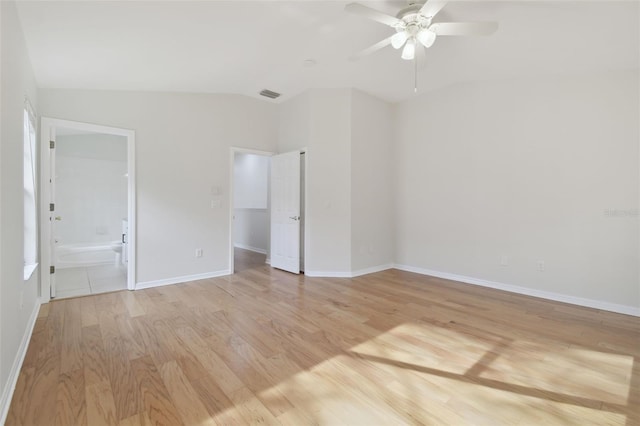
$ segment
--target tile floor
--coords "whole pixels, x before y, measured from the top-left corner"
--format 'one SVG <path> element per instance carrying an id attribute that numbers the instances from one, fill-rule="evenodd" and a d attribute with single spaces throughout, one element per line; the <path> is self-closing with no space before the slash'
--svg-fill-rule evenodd
<path id="1" fill-rule="evenodd" d="M 127 271 L 123 266 L 117 267 L 114 265 L 99 265 L 101 266 L 70 268 L 60 269 L 56 270 L 56 299 L 108 292 L 126 289 L 127 285 Z"/>

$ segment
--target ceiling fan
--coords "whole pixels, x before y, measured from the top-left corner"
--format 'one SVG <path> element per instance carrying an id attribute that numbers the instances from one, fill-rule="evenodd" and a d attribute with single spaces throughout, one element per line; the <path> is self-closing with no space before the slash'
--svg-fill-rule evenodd
<path id="1" fill-rule="evenodd" d="M 395 29 L 396 33 L 385 39 L 353 55 L 350 59 L 355 60 L 375 52 L 389 45 L 396 49 L 403 48 L 401 58 L 407 60 L 413 60 L 416 56 L 416 49 L 421 45 L 427 48 L 431 47 L 438 36 L 492 35 L 497 29 L 499 25 L 495 22 L 431 22 L 437 13 L 447 4 L 447 0 L 409 0 L 409 5 L 397 13 L 395 17 L 357 3 L 346 4 L 345 10 L 349 12 L 387 25 Z"/>

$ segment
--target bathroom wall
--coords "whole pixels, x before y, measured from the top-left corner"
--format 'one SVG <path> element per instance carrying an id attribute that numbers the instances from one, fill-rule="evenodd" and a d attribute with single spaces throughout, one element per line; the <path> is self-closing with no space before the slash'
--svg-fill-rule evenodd
<path id="1" fill-rule="evenodd" d="M 56 225 L 56 238 L 60 244 L 89 243 L 100 243 L 121 240 L 121 220 L 127 217 L 127 141 L 125 137 L 101 134 L 57 135 L 56 164 L 56 210 L 61 219 Z"/>
<path id="2" fill-rule="evenodd" d="M 234 164 L 234 242 L 236 247 L 247 249 L 266 254 L 270 243 L 269 237 L 270 221 L 268 200 L 269 168 L 269 157 L 250 154 L 236 153 Z"/>

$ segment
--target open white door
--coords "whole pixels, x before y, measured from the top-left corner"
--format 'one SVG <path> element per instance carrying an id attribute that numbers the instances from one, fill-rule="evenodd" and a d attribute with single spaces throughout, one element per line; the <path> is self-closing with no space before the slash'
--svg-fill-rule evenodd
<path id="1" fill-rule="evenodd" d="M 300 152 L 296 151 L 273 156 L 271 162 L 271 266 L 294 273 L 300 273 Z"/>

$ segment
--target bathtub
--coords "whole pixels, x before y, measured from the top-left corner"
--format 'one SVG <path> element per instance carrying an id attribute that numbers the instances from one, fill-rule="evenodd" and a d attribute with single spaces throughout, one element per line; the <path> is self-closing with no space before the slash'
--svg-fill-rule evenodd
<path id="1" fill-rule="evenodd" d="M 111 248 L 112 242 L 102 242 L 100 243 L 89 243 L 63 244 L 56 246 L 56 268 L 88 267 L 109 264 L 113 264 L 117 254 Z"/>

